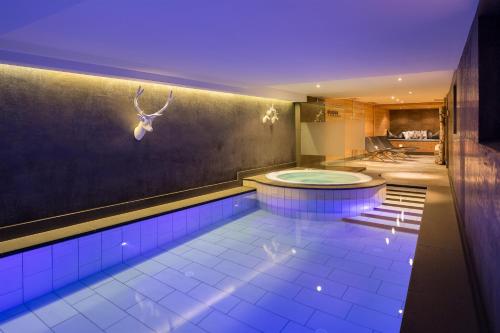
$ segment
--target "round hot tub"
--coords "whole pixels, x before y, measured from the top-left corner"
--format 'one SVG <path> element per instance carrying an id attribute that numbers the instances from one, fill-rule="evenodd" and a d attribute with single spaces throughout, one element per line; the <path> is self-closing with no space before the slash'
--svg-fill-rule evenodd
<path id="1" fill-rule="evenodd" d="M 372 177 L 361 173 L 348 172 L 344 171 L 337 171 L 313 169 L 303 169 L 301 170 L 288 170 L 273 172 L 266 174 L 266 177 L 271 180 L 293 184 L 316 185 L 345 185 L 365 183 L 372 181 Z"/>
<path id="2" fill-rule="evenodd" d="M 245 184 L 256 188 L 258 201 L 261 208 L 287 217 L 326 220 L 332 220 L 359 215 L 380 205 L 385 199 L 386 183 L 383 178 L 370 176 L 362 173 L 316 169 L 289 169 L 247 178 Z"/>

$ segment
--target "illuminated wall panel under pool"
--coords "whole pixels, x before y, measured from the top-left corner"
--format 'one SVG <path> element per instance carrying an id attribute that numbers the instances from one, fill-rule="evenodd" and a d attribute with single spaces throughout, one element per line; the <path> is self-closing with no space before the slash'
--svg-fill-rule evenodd
<path id="1" fill-rule="evenodd" d="M 260 183 L 256 183 L 258 201 L 261 208 L 283 216 L 295 218 L 304 218 L 318 220 L 326 220 L 359 215 L 364 211 L 370 210 L 382 204 L 385 199 L 385 195 L 386 189 L 385 184 L 372 187 L 349 189 L 313 189 L 297 188 L 274 186 Z"/>
<path id="2" fill-rule="evenodd" d="M 244 213 L 257 207 L 256 196 L 255 192 L 243 194 L 180 210 L 144 220 L 45 246 L 0 258 L 0 312 L 23 303 L 118 264 L 137 257 L 157 248 L 169 247 L 171 242 L 215 224 L 220 223 L 236 215 Z"/>

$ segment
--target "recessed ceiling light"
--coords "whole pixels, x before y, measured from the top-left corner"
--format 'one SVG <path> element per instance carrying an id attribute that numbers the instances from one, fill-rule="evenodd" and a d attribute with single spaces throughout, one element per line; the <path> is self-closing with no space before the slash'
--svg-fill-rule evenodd
<path id="1" fill-rule="evenodd" d="M 398 80 L 400 82 L 403 80 L 402 77 L 399 77 Z"/>
<path id="2" fill-rule="evenodd" d="M 411 95 L 414 93 L 411 91 L 407 92 Z"/>
<path id="3" fill-rule="evenodd" d="M 397 102 L 401 101 L 398 99 L 400 98 L 396 99 Z"/>
<path id="4" fill-rule="evenodd" d="M 316 88 L 320 88 L 322 86 L 320 84 L 316 84 Z"/>
<path id="5" fill-rule="evenodd" d="M 394 100 L 395 98 L 395 96 L 391 96 L 391 99 Z"/>

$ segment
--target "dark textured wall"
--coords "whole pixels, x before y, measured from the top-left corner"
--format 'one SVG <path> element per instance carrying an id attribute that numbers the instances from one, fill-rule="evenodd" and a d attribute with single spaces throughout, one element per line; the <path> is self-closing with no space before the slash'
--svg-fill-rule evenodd
<path id="1" fill-rule="evenodd" d="M 499 96 L 500 78 L 500 14 L 495 15 L 482 15 L 479 23 L 481 51 L 479 55 L 480 62 L 479 71 L 481 94 L 482 97 L 479 101 L 479 106 L 481 111 L 479 115 L 479 138 L 480 142 L 500 142 L 500 100 Z"/>
<path id="2" fill-rule="evenodd" d="M 439 109 L 425 109 L 423 110 L 390 110 L 390 130 L 393 134 L 397 134 L 403 131 L 414 130 L 428 130 L 434 133 L 439 131 Z"/>
<path id="3" fill-rule="evenodd" d="M 479 114 L 484 111 L 480 107 L 480 99 L 482 104 L 487 103 L 488 94 L 484 95 L 481 87 L 488 86 L 488 90 L 495 89 L 499 92 L 498 80 L 488 81 L 488 77 L 481 77 L 478 70 L 481 65 L 479 54 L 482 50 L 480 44 L 478 18 L 473 25 L 458 68 L 455 74 L 454 81 L 457 87 L 457 109 L 453 111 L 453 89 L 451 89 L 448 98 L 449 114 L 449 171 L 456 196 L 459 214 L 463 223 L 463 232 L 471 254 L 488 317 L 494 332 L 500 332 L 500 182 L 500 153 L 492 146 L 483 145 L 479 143 Z M 453 122 L 457 122 L 457 133 L 453 134 Z M 500 31 L 496 31 L 498 39 L 500 36 Z M 497 87 L 490 87 L 496 83 Z"/>
<path id="4" fill-rule="evenodd" d="M 1 226 L 143 198 L 235 179 L 237 171 L 295 161 L 294 105 L 289 102 L 146 83 L 4 65 L 0 65 L 0 175 L 1 179 L 0 206 L 0 222 Z M 145 89 L 141 103 L 146 112 L 154 112 L 164 104 L 169 90 L 173 89 L 175 99 L 165 114 L 154 121 L 152 133 L 147 133 L 141 142 L 134 141 L 133 130 L 138 122 L 133 105 L 133 97 L 140 83 Z M 272 102 L 279 111 L 280 120 L 272 127 L 261 122 L 264 113 Z"/>

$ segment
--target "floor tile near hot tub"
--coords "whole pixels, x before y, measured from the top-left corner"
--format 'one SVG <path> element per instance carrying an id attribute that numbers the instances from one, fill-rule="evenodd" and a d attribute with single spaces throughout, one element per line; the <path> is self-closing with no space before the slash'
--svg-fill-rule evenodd
<path id="1" fill-rule="evenodd" d="M 413 257 L 417 236 L 398 232 L 394 235 L 389 231 L 339 221 L 331 222 L 296 220 L 258 210 L 217 226 L 211 226 L 206 232 L 170 243 L 161 249 L 150 252 L 90 276 L 18 308 L 14 315 L 8 311 L 0 314 L 0 329 L 2 333 L 15 332 L 162 332 L 261 332 L 398 332 L 411 270 L 409 259 Z M 130 233 L 131 244 L 135 240 Z"/>

